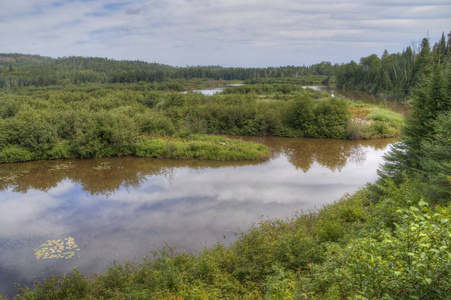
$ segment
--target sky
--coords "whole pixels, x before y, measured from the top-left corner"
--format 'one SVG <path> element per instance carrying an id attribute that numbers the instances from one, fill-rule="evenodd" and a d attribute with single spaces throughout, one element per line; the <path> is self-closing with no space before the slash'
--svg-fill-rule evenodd
<path id="1" fill-rule="evenodd" d="M 76 56 L 105 57 L 120 60 L 139 60 L 179 66 L 216 65 L 227 67 L 258 67 L 314 64 L 324 61 L 335 63 L 345 63 L 374 53 L 380 56 L 386 48 L 391 53 L 403 51 L 409 45 L 418 46 L 422 38 L 429 36 L 431 43 L 435 43 L 443 32 L 448 33 L 451 29 L 451 0 L 439 0 L 390 1 L 350 0 L 335 1 L 327 0 L 131 0 L 127 1 L 95 0 L 0 0 L 0 53 L 13 53 L 36 54 L 53 57 Z"/>

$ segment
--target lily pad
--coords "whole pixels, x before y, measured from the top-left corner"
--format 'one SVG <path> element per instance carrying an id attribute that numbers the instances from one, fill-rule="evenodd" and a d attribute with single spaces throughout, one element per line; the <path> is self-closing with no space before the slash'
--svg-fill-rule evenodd
<path id="1" fill-rule="evenodd" d="M 75 257 L 75 252 L 80 250 L 75 242 L 74 237 L 67 237 L 63 239 L 53 240 L 49 240 L 45 243 L 41 245 L 39 249 L 34 249 L 34 254 L 37 259 L 47 259 L 60 258 L 69 259 Z"/>

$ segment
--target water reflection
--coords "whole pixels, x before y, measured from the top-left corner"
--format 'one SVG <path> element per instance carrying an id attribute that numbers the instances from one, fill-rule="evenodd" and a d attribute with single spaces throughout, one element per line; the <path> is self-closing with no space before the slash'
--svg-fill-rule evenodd
<path id="1" fill-rule="evenodd" d="M 14 192 L 20 192 L 25 193 L 31 189 L 43 191 L 48 191 L 53 188 L 57 187 L 58 183 L 68 179 L 72 182 L 80 184 L 83 190 L 88 192 L 92 195 L 99 194 L 108 195 L 113 193 L 121 188 L 132 189 L 138 189 L 143 181 L 149 176 L 162 176 L 170 180 L 174 169 L 179 168 L 189 168 L 194 171 L 201 171 L 206 168 L 218 168 L 230 166 L 237 167 L 262 163 L 253 161 L 224 162 L 193 160 L 171 160 L 125 157 L 123 158 L 112 158 L 85 160 L 70 160 L 42 161 L 0 165 L 0 191 L 10 189 Z"/>
<path id="2" fill-rule="evenodd" d="M 174 169 L 181 168 L 188 168 L 194 172 L 200 172 L 208 168 L 241 167 L 261 164 L 261 161 L 244 161 L 226 162 L 191 160 L 172 160 L 127 157 L 85 160 L 70 160 L 42 161 L 0 165 L 0 191 L 10 189 L 14 192 L 26 193 L 30 189 L 45 191 L 57 187 L 58 183 L 66 179 L 81 185 L 83 190 L 87 191 L 92 195 L 98 194 L 109 195 L 122 188 L 131 189 L 138 189 L 142 182 L 146 181 L 148 176 L 162 176 L 171 181 Z M 385 139 L 366 141 L 332 140 L 320 139 L 302 139 L 247 137 L 238 137 L 243 140 L 262 143 L 270 147 L 272 160 L 283 154 L 293 166 L 307 173 L 314 162 L 334 172 L 341 171 L 346 164 L 351 162 L 358 166 L 363 164 L 366 158 L 366 149 L 382 150 L 395 139 Z"/>
<path id="3" fill-rule="evenodd" d="M 385 139 L 357 141 L 343 140 L 317 139 L 299 139 L 273 138 L 241 137 L 241 139 L 263 143 L 267 145 L 271 148 L 273 157 L 278 156 L 282 154 L 288 158 L 292 165 L 305 172 L 308 172 L 314 162 L 334 172 L 339 171 L 348 163 L 352 163 L 358 166 L 363 164 L 366 158 L 366 153 L 368 149 L 381 150 L 385 149 L 387 145 L 396 141 L 396 139 Z"/>
<path id="4" fill-rule="evenodd" d="M 289 218 L 295 211 L 317 207 L 330 202 L 376 178 L 376 169 L 391 140 L 356 141 L 268 138 L 245 138 L 267 144 L 272 150 L 272 156 L 268 161 L 252 162 L 218 162 L 186 160 L 159 160 L 140 158 L 116 158 L 92 160 L 62 160 L 0 165 L 0 293 L 11 294 L 14 281 L 29 284 L 32 280 L 41 278 L 53 273 L 69 272 L 75 266 L 85 274 L 103 271 L 111 262 L 134 258 L 160 248 L 166 243 L 177 246 L 178 250 L 197 251 L 218 242 L 229 243 L 236 239 L 236 233 L 243 231 L 260 218 Z M 50 246 L 42 245 L 59 243 L 68 237 L 76 243 L 78 251 L 63 258 L 37 259 L 35 249 L 48 250 Z"/>

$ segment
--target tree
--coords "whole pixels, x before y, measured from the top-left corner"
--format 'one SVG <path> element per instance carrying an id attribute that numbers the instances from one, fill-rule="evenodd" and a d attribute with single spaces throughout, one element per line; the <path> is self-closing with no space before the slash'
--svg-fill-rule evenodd
<path id="1" fill-rule="evenodd" d="M 451 188 L 450 182 L 446 180 L 450 174 L 450 167 L 437 168 L 437 165 L 449 166 L 450 160 L 446 153 L 442 153 L 438 150 L 449 145 L 449 118 L 451 110 L 451 98 L 450 69 L 449 64 L 438 60 L 434 63 L 430 52 L 428 40 L 423 39 L 422 50 L 416 63 L 421 72 L 419 76 L 419 84 L 415 89 L 410 116 L 406 119 L 406 125 L 403 130 L 403 137 L 401 141 L 393 146 L 391 152 L 385 156 L 386 163 L 381 167 L 380 177 L 391 177 L 399 182 L 403 179 L 402 173 L 406 173 L 411 176 L 423 178 L 428 182 L 426 190 L 430 192 L 435 189 Z M 445 197 L 446 193 L 441 193 L 441 197 Z M 437 188 L 436 184 L 442 186 Z"/>

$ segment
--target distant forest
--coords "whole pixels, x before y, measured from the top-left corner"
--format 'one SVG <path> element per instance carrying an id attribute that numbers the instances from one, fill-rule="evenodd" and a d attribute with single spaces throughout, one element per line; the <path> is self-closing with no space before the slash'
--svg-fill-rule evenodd
<path id="1" fill-rule="evenodd" d="M 29 86 L 44 86 L 98 82 L 103 83 L 121 83 L 152 82 L 161 83 L 173 79 L 191 79 L 195 78 L 219 80 L 236 80 L 243 81 L 256 78 L 293 78 L 302 77 L 301 84 L 313 84 L 333 74 L 334 66 L 329 62 L 324 62 L 307 67 L 297 67 L 293 66 L 260 68 L 225 68 L 218 66 L 200 66 L 178 67 L 155 63 L 149 63 L 141 61 L 119 61 L 106 58 L 82 57 L 67 57 L 55 59 L 36 55 L 12 54 L 0 54 L 0 88 L 7 87 L 15 88 Z"/>
<path id="2" fill-rule="evenodd" d="M 451 31 L 447 36 L 443 33 L 441 39 L 430 48 L 429 39 L 425 38 L 419 46 L 408 46 L 400 53 L 390 54 L 385 50 L 380 57 L 374 54 L 361 58 L 359 63 L 352 61 L 348 63 L 339 65 L 324 61 L 310 66 L 294 66 L 255 68 L 226 68 L 218 66 L 198 66 L 176 67 L 162 64 L 139 61 L 119 61 L 106 58 L 84 57 L 65 57 L 56 59 L 36 55 L 12 54 L 0 54 L 0 88 L 17 88 L 29 86 L 46 86 L 91 83 L 133 83 L 140 82 L 155 83 L 155 89 L 184 90 L 184 84 L 178 84 L 176 80 L 193 79 L 234 80 L 245 81 L 249 83 L 282 83 L 286 81 L 303 85 L 322 84 L 343 89 L 356 89 L 392 99 L 403 99 L 410 95 L 412 89 L 423 75 L 425 51 L 432 51 L 433 60 L 441 65 L 449 66 L 451 59 Z"/>
<path id="3" fill-rule="evenodd" d="M 434 64 L 442 70 L 450 67 L 451 59 L 451 31 L 446 38 L 444 33 L 440 40 L 434 44 L 431 51 L 429 39 L 424 38 L 419 47 L 410 46 L 400 53 L 390 54 L 385 50 L 380 59 L 376 54 L 361 58 L 359 64 L 353 61 L 347 64 L 344 64 L 334 69 L 335 85 L 341 89 L 356 89 L 368 92 L 382 96 L 387 96 L 396 99 L 401 99 L 411 94 L 412 90 L 418 83 L 422 77 L 426 76 L 424 73 L 426 66 Z M 429 59 L 429 53 L 433 55 Z"/>

